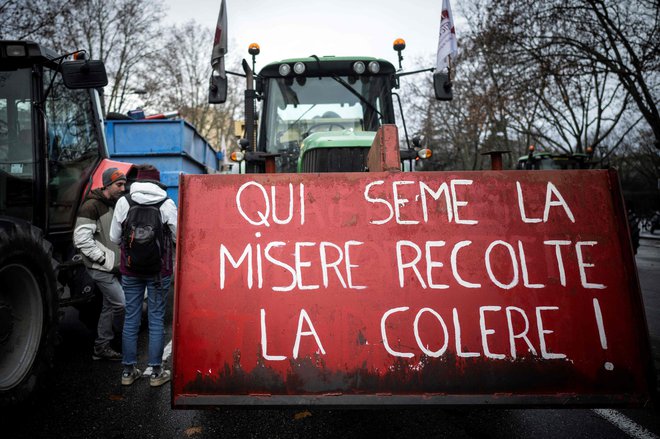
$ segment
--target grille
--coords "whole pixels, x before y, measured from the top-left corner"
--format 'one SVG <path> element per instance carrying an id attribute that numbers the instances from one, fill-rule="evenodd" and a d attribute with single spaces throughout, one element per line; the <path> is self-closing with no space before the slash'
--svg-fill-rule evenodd
<path id="1" fill-rule="evenodd" d="M 303 157 L 302 172 L 363 172 L 366 168 L 366 161 L 369 148 L 359 147 L 341 147 L 339 148 L 323 148 L 313 149 L 305 153 Z"/>

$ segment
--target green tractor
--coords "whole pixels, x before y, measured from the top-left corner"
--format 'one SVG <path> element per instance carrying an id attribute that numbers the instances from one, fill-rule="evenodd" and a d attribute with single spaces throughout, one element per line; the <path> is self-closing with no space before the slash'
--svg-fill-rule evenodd
<path id="1" fill-rule="evenodd" d="M 360 172 L 366 170 L 366 158 L 377 131 L 383 125 L 396 123 L 397 106 L 402 119 L 407 146 L 401 150 L 402 170 L 412 170 L 417 159 L 430 157 L 430 150 L 422 147 L 418 139 L 409 140 L 399 96 L 393 91 L 399 87 L 400 76 L 435 70 L 427 69 L 402 73 L 386 60 L 369 57 L 312 57 L 289 59 L 268 64 L 256 76 L 246 61 L 242 62 L 248 87 L 245 93 L 246 136 L 240 141 L 241 149 L 231 157 L 241 163 L 241 170 L 248 173 L 259 172 Z M 450 100 L 452 96 L 448 73 L 435 72 L 434 77 L 437 99 Z M 226 95 L 226 81 L 214 74 L 211 79 L 210 103 L 222 103 Z M 404 40 L 396 40 L 394 47 L 399 53 L 405 46 Z M 261 117 L 256 118 L 255 101 L 261 101 Z M 259 50 L 252 45 L 249 52 L 254 56 Z"/>

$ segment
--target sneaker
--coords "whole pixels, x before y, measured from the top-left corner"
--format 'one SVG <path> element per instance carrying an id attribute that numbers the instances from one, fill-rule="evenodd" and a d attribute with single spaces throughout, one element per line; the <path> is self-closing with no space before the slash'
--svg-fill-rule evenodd
<path id="1" fill-rule="evenodd" d="M 171 371 L 163 369 L 162 371 L 152 373 L 150 379 L 150 386 L 157 387 L 162 385 L 170 381 L 171 377 Z"/>
<path id="2" fill-rule="evenodd" d="M 121 384 L 127 386 L 133 384 L 134 381 L 138 379 L 142 376 L 140 369 L 139 369 L 134 366 L 130 367 L 125 367 L 122 375 Z"/>
<path id="3" fill-rule="evenodd" d="M 98 352 L 95 348 L 92 357 L 93 360 L 101 360 L 118 361 L 122 359 L 122 354 L 114 350 L 109 346 L 107 346 Z"/>

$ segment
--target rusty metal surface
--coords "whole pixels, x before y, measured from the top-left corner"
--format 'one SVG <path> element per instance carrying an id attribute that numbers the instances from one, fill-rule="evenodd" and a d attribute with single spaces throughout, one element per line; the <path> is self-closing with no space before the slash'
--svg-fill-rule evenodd
<path id="1" fill-rule="evenodd" d="M 367 157 L 367 166 L 370 172 L 392 171 L 396 171 L 400 170 L 401 164 L 399 146 L 398 130 L 396 125 L 392 124 L 385 124 L 379 128 L 377 132 Z"/>
<path id="2" fill-rule="evenodd" d="M 642 404 L 649 399 L 651 367 L 645 319 L 640 313 L 641 298 L 615 174 L 604 171 L 488 171 L 482 172 L 181 176 L 175 298 L 173 406 L 177 407 L 214 404 L 318 404 L 329 405 L 434 403 Z"/>

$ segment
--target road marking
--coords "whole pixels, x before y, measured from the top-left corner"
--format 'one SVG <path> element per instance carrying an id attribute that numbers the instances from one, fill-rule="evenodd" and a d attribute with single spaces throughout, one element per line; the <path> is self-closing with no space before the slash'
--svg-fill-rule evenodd
<path id="1" fill-rule="evenodd" d="M 659 437 L 653 433 L 636 423 L 629 418 L 615 410 L 609 409 L 592 409 L 596 414 L 613 424 L 629 436 L 633 438 L 642 439 L 659 439 Z"/>
<path id="2" fill-rule="evenodd" d="M 172 350 L 172 341 L 170 340 L 166 346 L 164 348 L 163 356 L 162 361 L 165 362 L 168 360 L 171 354 Z M 143 376 L 150 376 L 152 372 L 152 367 L 148 366 L 145 370 L 143 374 Z"/>

